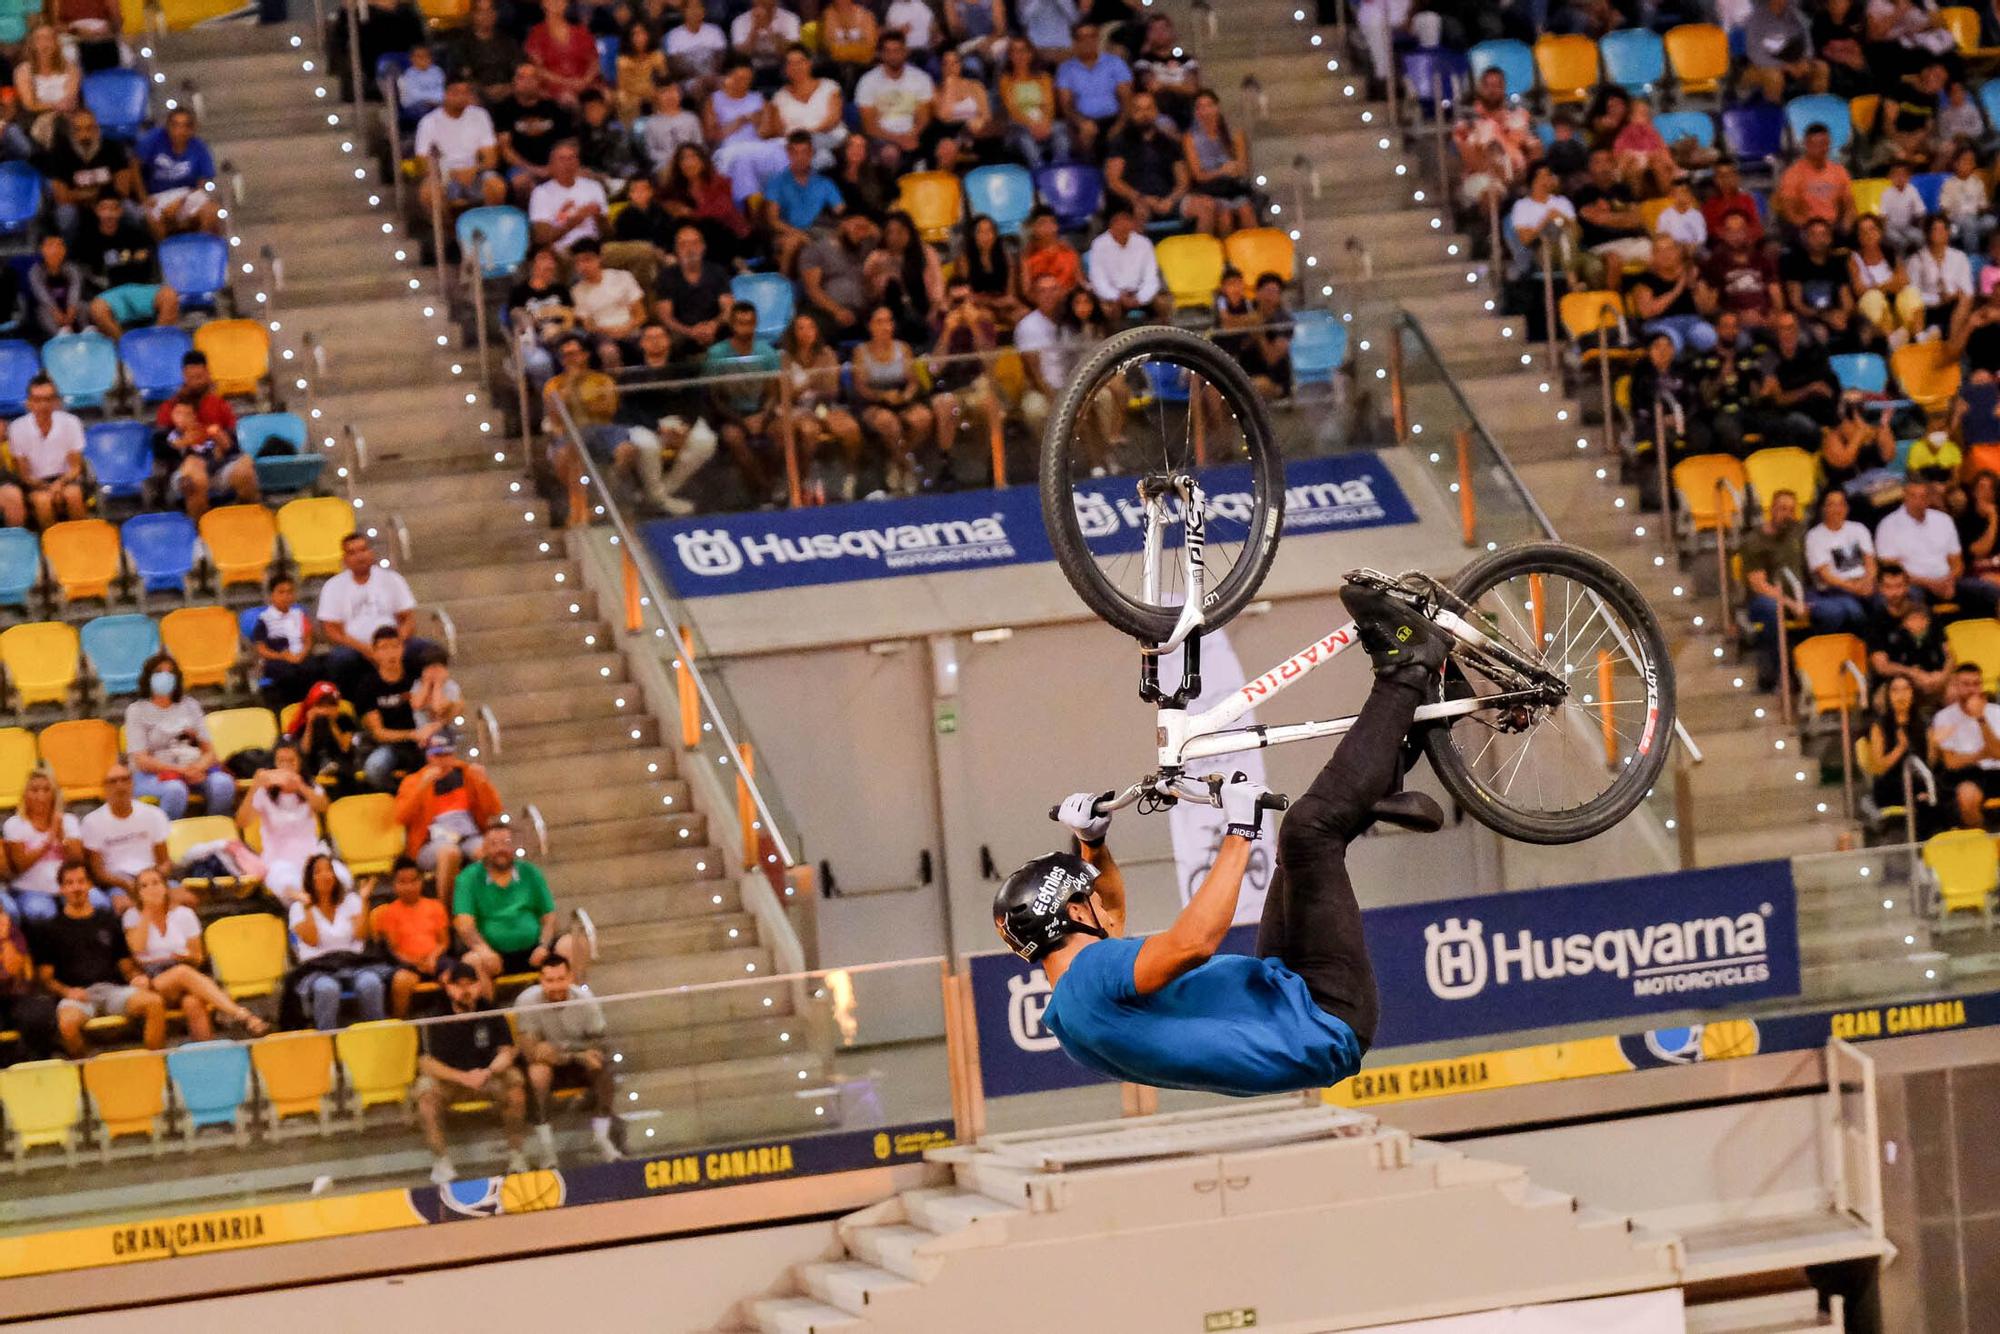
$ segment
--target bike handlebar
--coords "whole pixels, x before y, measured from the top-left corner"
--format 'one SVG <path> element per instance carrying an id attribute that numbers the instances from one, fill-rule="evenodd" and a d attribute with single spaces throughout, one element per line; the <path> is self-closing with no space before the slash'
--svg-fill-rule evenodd
<path id="1" fill-rule="evenodd" d="M 1178 777 L 1169 780 L 1151 779 L 1134 784 L 1121 791 L 1107 790 L 1092 802 L 1093 815 L 1105 815 L 1133 804 L 1149 792 L 1216 807 L 1221 806 L 1220 789 L 1226 780 L 1219 773 L 1196 779 Z M 1290 799 L 1282 794 L 1266 792 L 1259 798 L 1258 809 L 1281 811 L 1288 809 Z M 1049 819 L 1059 819 L 1060 805 L 1049 808 Z"/>

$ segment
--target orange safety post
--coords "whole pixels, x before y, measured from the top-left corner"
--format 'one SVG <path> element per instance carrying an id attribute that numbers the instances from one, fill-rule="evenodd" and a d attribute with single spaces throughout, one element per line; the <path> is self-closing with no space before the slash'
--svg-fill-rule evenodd
<path id="1" fill-rule="evenodd" d="M 635 562 L 628 551 L 622 551 L 622 581 L 624 602 L 625 626 L 628 633 L 636 633 L 643 628 L 643 608 L 639 572 Z"/>
<path id="2" fill-rule="evenodd" d="M 1612 693 L 1614 689 L 1614 680 L 1611 654 L 1606 650 L 1599 650 L 1597 657 L 1597 671 L 1600 713 L 1607 764 L 1615 768 L 1618 762 L 1617 740 L 1612 711 Z"/>
<path id="3" fill-rule="evenodd" d="M 1005 457 L 1005 436 L 1002 416 L 997 410 L 988 414 L 988 431 L 991 459 L 992 485 L 997 488 L 1007 485 Z"/>
<path id="4" fill-rule="evenodd" d="M 801 474 L 793 425 L 788 419 L 781 427 L 779 433 L 783 449 L 787 483 L 789 507 L 795 509 L 801 507 L 804 501 Z"/>
<path id="5" fill-rule="evenodd" d="M 737 783 L 737 801 L 743 850 L 744 870 L 752 869 L 759 863 L 759 844 L 756 807 L 751 795 L 750 780 L 754 775 L 754 758 L 751 744 L 743 741 L 738 747 L 739 761 Z"/>
<path id="6" fill-rule="evenodd" d="M 1477 518 L 1473 489 L 1470 453 L 1470 430 L 1461 427 L 1455 434 L 1460 515 L 1463 541 L 1467 547 L 1475 545 Z"/>
<path id="7" fill-rule="evenodd" d="M 699 697 L 692 670 L 693 644 L 690 628 L 683 626 L 679 632 L 681 655 L 674 664 L 680 712 L 682 746 L 686 749 L 693 750 L 699 746 L 701 733 Z"/>
<path id="8" fill-rule="evenodd" d="M 1531 573 L 1529 577 L 1529 586 L 1531 603 L 1531 615 L 1535 639 L 1536 652 L 1540 652 L 1547 639 L 1545 628 L 1544 587 L 1543 576 L 1539 573 Z"/>

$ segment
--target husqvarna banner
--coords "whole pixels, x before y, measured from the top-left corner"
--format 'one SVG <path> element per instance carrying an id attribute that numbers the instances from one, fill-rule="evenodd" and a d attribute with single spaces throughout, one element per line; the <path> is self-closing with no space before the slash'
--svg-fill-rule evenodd
<path id="1" fill-rule="evenodd" d="M 1035 487 L 1018 487 L 809 508 L 654 521 L 644 531 L 661 568 L 681 596 L 696 597 L 1053 560 Z M 1292 536 L 1415 522 L 1415 512 L 1378 456 L 1364 452 L 1287 463 L 1285 532 Z M 1145 516 L 1131 480 L 1110 478 L 1078 487 L 1075 502 L 1092 547 L 1106 553 L 1140 551 Z M 1249 513 L 1250 497 L 1248 464 L 1204 470 L 1200 476 L 1217 514 Z"/>
<path id="2" fill-rule="evenodd" d="M 1799 992 L 1795 902 L 1790 863 L 1774 861 L 1371 910 L 1363 916 L 1382 1001 L 1376 1048 L 1688 1010 L 1705 1011 Z M 1001 1096 L 1097 1083 L 1100 1078 L 1067 1059 L 1041 1018 L 1052 996 L 1045 974 L 1004 952 L 970 960 L 985 1092 Z M 1255 926 L 1238 926 L 1225 938 L 1225 951 L 1247 952 L 1254 947 Z"/>

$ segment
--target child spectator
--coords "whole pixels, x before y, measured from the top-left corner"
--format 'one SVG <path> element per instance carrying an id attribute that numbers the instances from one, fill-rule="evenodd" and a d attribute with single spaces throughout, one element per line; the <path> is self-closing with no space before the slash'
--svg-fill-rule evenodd
<path id="1" fill-rule="evenodd" d="M 1889 185 L 1883 192 L 1877 211 L 1886 234 L 1884 240 L 1894 252 L 1901 253 L 1913 250 L 1922 244 L 1922 223 L 1929 211 L 1921 195 L 1911 182 L 1912 169 L 1908 160 L 1900 158 L 1891 164 L 1888 175 Z"/>
<path id="2" fill-rule="evenodd" d="M 1708 235 L 1707 223 L 1694 196 L 1690 177 L 1684 172 L 1673 176 L 1668 206 L 1660 212 L 1654 226 L 1655 236 L 1667 236 L 1679 243 L 1691 261 L 1707 247 Z"/>
<path id="3" fill-rule="evenodd" d="M 542 961 L 537 983 L 525 989 L 514 1001 L 514 1016 L 532 1098 L 530 1110 L 543 1166 L 556 1165 L 554 1138 L 549 1121 L 555 1075 L 569 1069 L 586 1081 L 594 1097 L 590 1125 L 595 1147 L 602 1162 L 615 1162 L 622 1156 L 612 1137 L 613 1080 L 611 1059 L 605 1049 L 606 1018 L 589 988 L 575 979 L 568 959 L 553 954 Z"/>
<path id="4" fill-rule="evenodd" d="M 1613 141 L 1613 150 L 1618 159 L 1620 173 L 1638 194 L 1648 198 L 1667 193 L 1677 171 L 1665 140 L 1654 125 L 1651 102 L 1641 97 L 1631 104 L 1628 118 Z"/>
<path id="5" fill-rule="evenodd" d="M 525 1130 L 526 1088 L 506 1019 L 492 1012 L 482 999 L 484 990 L 479 973 L 462 961 L 448 966 L 443 979 L 451 1013 L 446 1020 L 423 1025 L 423 1049 L 419 1059 L 415 1098 L 425 1140 L 433 1155 L 432 1181 L 447 1186 L 456 1176 L 442 1129 L 445 1107 L 470 1098 L 486 1098 L 498 1105 L 509 1149 L 506 1171 L 514 1174 L 530 1170 L 522 1148 Z M 690 0 L 689 8 L 699 10 L 699 0 Z"/>
<path id="6" fill-rule="evenodd" d="M 321 673 L 318 665 L 309 661 L 314 643 L 311 620 L 296 601 L 297 585 L 292 575 L 281 572 L 267 581 L 268 604 L 259 610 L 251 630 L 250 645 L 259 665 L 257 688 L 265 705 L 275 711 L 302 700 Z"/>
<path id="7" fill-rule="evenodd" d="M 399 855 L 390 873 L 394 899 L 375 908 L 371 916 L 371 931 L 387 952 L 394 967 L 390 983 L 389 1010 L 392 1018 L 408 1018 L 416 987 L 425 982 L 440 981 L 452 961 L 447 954 L 450 939 L 448 913 L 438 898 L 424 895 L 424 874 L 411 858 Z"/>
<path id="8" fill-rule="evenodd" d="M 409 50 L 409 66 L 396 79 L 397 100 L 404 115 L 412 120 L 418 118 L 444 102 L 446 79 L 444 69 L 436 63 L 433 50 L 429 45 L 420 43 Z"/>
<path id="9" fill-rule="evenodd" d="M 284 902 L 303 899 L 305 869 L 315 854 L 327 850 L 319 835 L 319 821 L 330 803 L 322 787 L 305 777 L 305 761 L 300 745 L 291 738 L 282 738 L 273 749 L 271 766 L 254 773 L 248 797 L 236 813 L 247 839 L 251 823 L 258 825 L 261 856 L 265 864 L 264 886 Z"/>
<path id="10" fill-rule="evenodd" d="M 465 709 L 461 687 L 450 675 L 448 656 L 442 649 L 428 656 L 411 695 L 413 711 L 419 725 L 436 724 L 443 733 L 456 736 L 455 727 L 462 723 Z"/>
<path id="11" fill-rule="evenodd" d="M 30 336 L 41 342 L 61 334 L 82 332 L 88 325 L 88 298 L 82 271 L 70 258 L 63 232 L 52 231 L 41 239 L 38 250 L 38 261 L 29 269 L 26 300 Z"/>
<path id="12" fill-rule="evenodd" d="M 571 301 L 585 334 L 594 342 L 600 364 L 608 371 L 614 371 L 636 353 L 637 335 L 647 316 L 645 293 L 628 270 L 606 267 L 598 240 L 590 239 L 578 242 L 571 250 L 573 278 L 570 288 Z"/>
<path id="13" fill-rule="evenodd" d="M 685 145 L 699 145 L 704 139 L 700 117 L 684 108 L 682 88 L 677 82 L 664 82 L 652 94 L 652 113 L 638 122 L 638 134 L 644 156 L 654 173 L 663 172 L 671 165 L 678 150 Z"/>
<path id="14" fill-rule="evenodd" d="M 1980 170 L 1975 150 L 1970 147 L 1960 147 L 1953 157 L 1951 174 L 1941 186 L 1938 209 L 1950 222 L 1953 240 L 1958 247 L 1970 252 L 1982 248 L 1986 233 L 1993 228 L 1990 214 L 1991 190 L 1986 177 Z"/>

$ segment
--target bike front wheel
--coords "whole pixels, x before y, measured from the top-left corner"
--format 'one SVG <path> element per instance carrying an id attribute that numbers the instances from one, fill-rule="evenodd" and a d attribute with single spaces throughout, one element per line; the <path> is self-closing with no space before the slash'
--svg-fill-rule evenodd
<path id="1" fill-rule="evenodd" d="M 1527 703 L 1502 665 L 1460 646 L 1445 674 L 1445 697 L 1491 701 L 1475 711 L 1427 727 L 1425 749 L 1442 783 L 1470 815 L 1508 837 L 1536 844 L 1563 844 L 1588 838 L 1614 827 L 1644 801 L 1661 772 L 1674 737 L 1674 675 L 1670 652 L 1656 617 L 1639 591 L 1615 568 L 1590 552 L 1555 541 L 1512 546 L 1475 560 L 1450 582 L 1459 614 L 1564 690 L 1557 701 Z"/>
<path id="2" fill-rule="evenodd" d="M 1170 499 L 1150 543 L 1148 495 L 1169 491 L 1175 478 L 1190 478 L 1201 488 L 1202 624 L 1215 629 L 1251 601 L 1276 555 L 1283 509 L 1283 468 L 1266 403 L 1236 361 L 1215 343 L 1184 330 L 1149 325 L 1105 340 L 1070 376 L 1046 427 L 1038 470 L 1043 514 L 1055 558 L 1081 599 L 1112 627 L 1152 645 L 1167 641 L 1189 601 L 1184 514 L 1178 499 Z"/>

